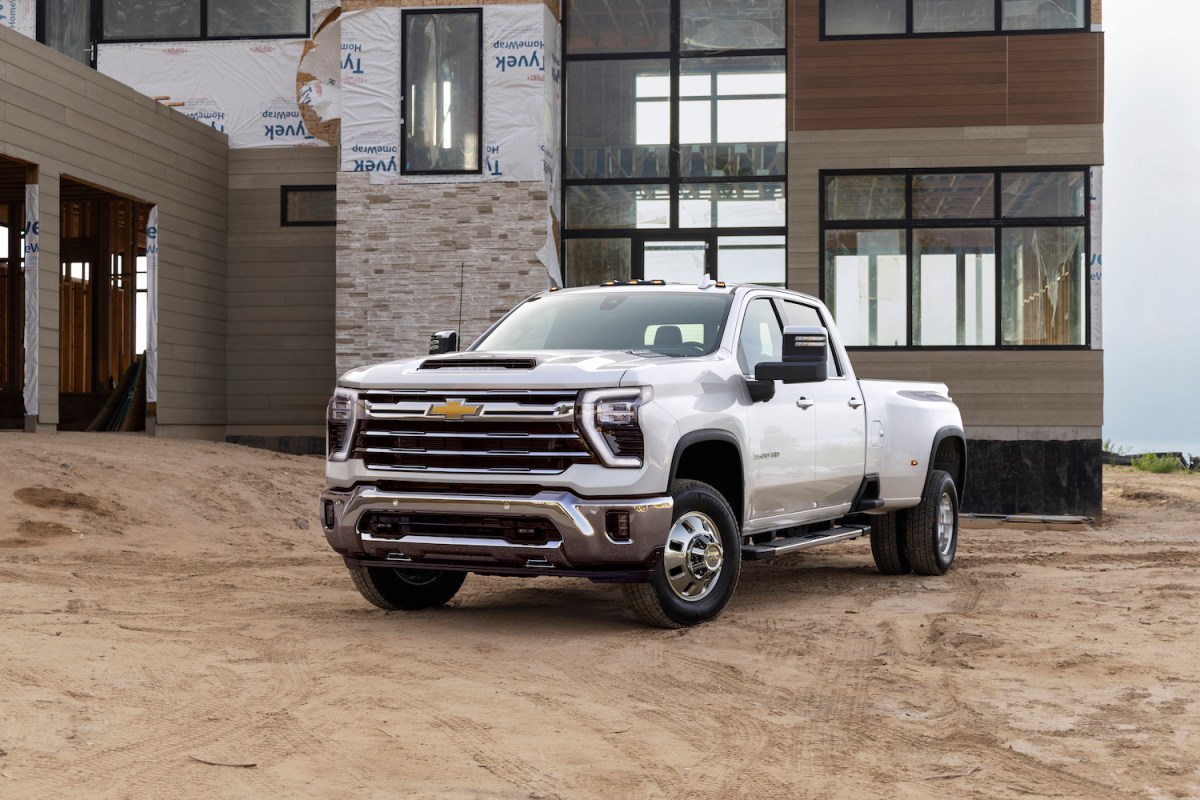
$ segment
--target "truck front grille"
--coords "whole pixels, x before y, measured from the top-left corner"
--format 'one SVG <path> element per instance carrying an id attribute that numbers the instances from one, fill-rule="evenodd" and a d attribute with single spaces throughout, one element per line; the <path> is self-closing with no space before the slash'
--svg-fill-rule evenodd
<path id="1" fill-rule="evenodd" d="M 364 394 L 366 417 L 358 429 L 353 457 L 362 459 L 368 468 L 385 471 L 424 472 L 546 474 L 561 473 L 573 464 L 598 463 L 574 425 L 575 392 L 529 390 L 525 391 L 465 392 L 408 391 L 404 392 L 369 391 Z"/>

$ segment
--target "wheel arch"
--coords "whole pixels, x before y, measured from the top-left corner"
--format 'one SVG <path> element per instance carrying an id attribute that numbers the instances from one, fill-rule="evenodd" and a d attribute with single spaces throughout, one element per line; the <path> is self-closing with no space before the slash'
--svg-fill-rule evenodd
<path id="1" fill-rule="evenodd" d="M 932 444 L 927 476 L 935 470 L 942 470 L 948 473 L 954 481 L 960 504 L 966 485 L 967 455 L 965 434 L 959 426 L 947 426 L 940 429 L 935 435 Z"/>
<path id="2" fill-rule="evenodd" d="M 739 527 L 743 524 L 745 495 L 743 468 L 739 440 L 731 432 L 719 429 L 704 429 L 690 432 L 682 436 L 676 445 L 670 469 L 669 485 L 679 478 L 692 479 L 706 483 L 721 493 L 733 511 Z"/>

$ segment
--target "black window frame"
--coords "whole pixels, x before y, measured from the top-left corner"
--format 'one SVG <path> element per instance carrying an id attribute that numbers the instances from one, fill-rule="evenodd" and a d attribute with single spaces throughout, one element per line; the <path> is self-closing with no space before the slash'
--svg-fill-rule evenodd
<path id="1" fill-rule="evenodd" d="M 291 39 L 308 39 L 311 34 L 311 19 L 312 13 L 311 0 L 304 0 L 305 9 L 304 13 L 305 29 L 303 33 L 283 34 L 268 34 L 233 36 L 211 36 L 207 34 L 208 22 L 208 0 L 199 0 L 200 36 L 190 37 L 153 38 L 139 37 L 124 37 L 108 38 L 104 36 L 103 13 L 104 0 L 91 0 L 92 40 L 95 44 L 116 44 L 186 42 Z M 44 41 L 45 3 L 40 0 L 37 4 L 37 28 L 39 41 Z"/>
<path id="2" fill-rule="evenodd" d="M 826 269 L 827 232 L 843 230 L 903 230 L 905 243 L 906 337 L 904 345 L 846 345 L 847 351 L 900 352 L 908 351 L 1089 350 L 1092 346 L 1092 293 L 1089 269 L 1092 257 L 1091 194 L 1092 167 L 1085 165 L 1013 165 L 1001 167 L 977 166 L 889 169 L 828 169 L 819 171 L 819 296 L 834 315 L 833 308 L 828 301 Z M 914 295 L 913 233 L 917 229 L 992 229 L 994 238 L 995 272 L 994 345 L 913 345 L 914 316 L 912 306 Z M 1005 230 L 1027 228 L 1081 228 L 1083 232 L 1084 266 L 1081 278 L 1084 284 L 1082 344 L 1003 344 L 1003 234 Z M 1003 207 L 1002 178 L 1004 174 L 1034 172 L 1083 172 L 1083 215 L 1075 217 L 1005 217 Z M 913 217 L 913 178 L 918 174 L 993 174 L 993 216 L 989 218 L 935 218 Z M 826 178 L 842 176 L 877 176 L 905 176 L 905 212 L 903 218 L 860 220 L 826 220 Z"/>
<path id="3" fill-rule="evenodd" d="M 686 100 L 679 94 L 684 62 L 769 57 L 783 58 L 784 100 L 788 99 L 791 80 L 787 61 L 791 2 L 783 2 L 784 47 L 775 48 L 709 49 L 683 49 L 681 0 L 669 0 L 670 32 L 667 50 L 571 53 L 568 46 L 569 0 L 563 0 L 564 83 L 560 108 L 560 166 L 562 178 L 558 218 L 562 221 L 559 254 L 564 284 L 568 286 L 566 255 L 568 241 L 578 239 L 628 239 L 631 243 L 630 279 L 655 278 L 644 274 L 644 243 L 656 241 L 705 241 L 705 271 L 715 280 L 721 280 L 717 261 L 720 239 L 727 237 L 782 236 L 784 256 L 783 289 L 788 287 L 788 228 L 786 217 L 782 226 L 684 228 L 680 226 L 680 204 L 685 188 L 691 185 L 727 185 L 735 189 L 740 184 L 779 184 L 785 203 L 788 197 L 787 142 L 786 120 L 783 140 L 779 144 L 783 154 L 783 169 L 779 175 L 731 175 L 683 177 L 682 149 L 691 145 L 680 145 L 680 102 Z M 666 147 L 668 168 L 666 177 L 573 178 L 568 176 L 567 118 L 570 84 L 566 79 L 569 63 L 594 61 L 633 61 L 637 60 L 665 60 L 668 66 L 669 86 L 669 142 Z M 633 187 L 647 184 L 666 187 L 669 195 L 669 222 L 666 228 L 569 228 L 566 222 L 566 207 L 569 188 L 576 186 L 626 186 Z M 716 95 L 710 95 L 713 102 L 712 115 L 716 114 Z"/>
<path id="4" fill-rule="evenodd" d="M 317 185 L 308 184 L 304 185 L 281 185 L 280 190 L 280 227 L 333 227 L 337 225 L 336 214 L 336 185 L 332 184 Z M 288 216 L 288 195 L 295 192 L 299 193 L 306 192 L 333 192 L 335 196 L 335 209 L 334 218 L 330 220 L 290 220 Z"/>
<path id="5" fill-rule="evenodd" d="M 1023 29 L 1003 29 L 1003 0 L 994 0 L 994 16 L 992 29 L 979 31 L 951 31 L 917 32 L 913 30 L 914 25 L 913 0 L 905 0 L 905 32 L 899 33 L 826 35 L 826 5 L 829 0 L 820 0 L 819 17 L 819 41 L 885 40 L 906 39 L 990 36 L 1068 34 L 1091 32 L 1092 24 L 1091 5 L 1090 0 L 1083 0 L 1084 18 L 1082 26 L 1067 28 Z"/>
<path id="6" fill-rule="evenodd" d="M 484 83 L 483 68 L 484 32 L 483 7 L 452 8 L 420 7 L 403 9 L 401 15 L 399 44 L 401 48 L 400 71 L 401 101 L 400 162 L 398 166 L 400 174 L 416 176 L 482 176 L 485 166 L 483 157 L 484 147 L 484 114 L 483 105 Z M 471 14 L 477 16 L 479 36 L 479 49 L 477 63 L 477 81 L 478 91 L 476 99 L 478 126 L 476 157 L 477 168 L 469 170 L 407 170 L 407 132 L 408 120 L 404 113 L 406 98 L 404 94 L 408 85 L 407 61 L 403 54 L 407 49 L 407 20 L 413 16 L 438 16 L 451 14 Z"/>

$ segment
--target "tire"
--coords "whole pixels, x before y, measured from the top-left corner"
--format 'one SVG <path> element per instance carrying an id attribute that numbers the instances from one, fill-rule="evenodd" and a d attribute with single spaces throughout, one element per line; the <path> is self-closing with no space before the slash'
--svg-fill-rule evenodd
<path id="1" fill-rule="evenodd" d="M 906 513 L 902 512 L 891 512 L 886 514 L 871 517 L 871 530 L 870 537 L 872 554 L 877 568 L 881 573 L 889 575 L 900 575 L 912 572 L 912 567 L 907 552 L 905 532 Z"/>
<path id="2" fill-rule="evenodd" d="M 681 628 L 714 619 L 720 614 L 732 596 L 740 573 L 741 549 L 740 531 L 733 512 L 721 494 L 707 484 L 692 480 L 675 480 L 670 488 L 674 504 L 672 525 L 665 538 L 663 555 L 652 571 L 649 582 L 621 585 L 625 596 L 635 614 L 646 623 L 663 628 Z"/>
<path id="3" fill-rule="evenodd" d="M 908 557 L 914 572 L 923 575 L 942 575 L 950 568 L 956 551 L 959 525 L 959 504 L 957 492 L 953 480 L 949 474 L 941 470 L 932 470 L 929 474 L 920 504 L 906 511 L 904 522 Z"/>
<path id="4" fill-rule="evenodd" d="M 406 570 L 390 568 L 348 567 L 355 586 L 366 600 L 383 610 L 416 610 L 444 606 L 457 592 L 465 581 L 466 573 L 436 570 Z"/>

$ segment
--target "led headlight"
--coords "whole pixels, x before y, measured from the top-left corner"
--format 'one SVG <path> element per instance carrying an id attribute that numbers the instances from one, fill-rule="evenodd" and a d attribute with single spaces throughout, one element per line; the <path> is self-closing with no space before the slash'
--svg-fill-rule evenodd
<path id="1" fill-rule="evenodd" d="M 651 399 L 650 387 L 591 390 L 582 393 L 578 409 L 578 423 L 589 443 L 606 466 L 621 468 L 639 468 L 643 465 L 644 441 L 639 421 L 639 409 Z"/>
<path id="2" fill-rule="evenodd" d="M 357 396 L 352 390 L 337 388 L 327 407 L 327 456 L 330 461 L 346 461 L 353 443 L 357 414 Z"/>

